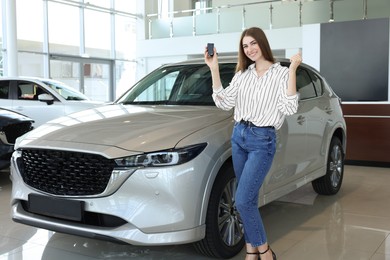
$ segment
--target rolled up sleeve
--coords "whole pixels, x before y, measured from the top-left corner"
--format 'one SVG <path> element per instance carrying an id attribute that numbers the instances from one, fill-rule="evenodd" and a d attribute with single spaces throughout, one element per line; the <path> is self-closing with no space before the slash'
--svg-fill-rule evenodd
<path id="1" fill-rule="evenodd" d="M 292 115 L 296 113 L 298 109 L 298 106 L 299 94 L 291 95 L 287 95 L 287 79 L 283 80 L 283 84 L 281 84 L 280 92 L 279 97 L 277 104 L 277 107 L 279 111 L 283 114 L 287 116 Z"/>
<path id="2" fill-rule="evenodd" d="M 221 86 L 217 88 L 214 88 L 212 96 L 216 106 L 221 109 L 224 110 L 228 110 L 232 109 L 235 105 L 236 104 L 237 90 L 237 72 L 236 74 L 233 78 L 228 87 L 225 89 Z"/>

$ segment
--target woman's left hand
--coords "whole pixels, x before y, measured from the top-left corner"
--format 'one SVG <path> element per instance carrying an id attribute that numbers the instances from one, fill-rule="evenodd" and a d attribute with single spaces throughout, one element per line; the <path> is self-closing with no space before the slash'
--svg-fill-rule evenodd
<path id="1" fill-rule="evenodd" d="M 291 57 L 290 60 L 291 64 L 290 65 L 290 69 L 292 69 L 296 70 L 301 63 L 302 61 L 302 56 L 300 52 L 296 54 Z"/>

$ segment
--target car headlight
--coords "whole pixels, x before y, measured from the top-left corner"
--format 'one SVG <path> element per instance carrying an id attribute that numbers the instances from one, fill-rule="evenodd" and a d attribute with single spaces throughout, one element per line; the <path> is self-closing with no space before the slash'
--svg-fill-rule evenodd
<path id="1" fill-rule="evenodd" d="M 139 167 L 141 166 L 148 167 L 169 166 L 182 164 L 189 161 L 193 159 L 201 153 L 207 145 L 207 143 L 203 143 L 194 145 L 181 148 L 173 149 L 142 154 L 126 157 L 115 159 L 115 163 L 116 163 L 118 167 Z"/>

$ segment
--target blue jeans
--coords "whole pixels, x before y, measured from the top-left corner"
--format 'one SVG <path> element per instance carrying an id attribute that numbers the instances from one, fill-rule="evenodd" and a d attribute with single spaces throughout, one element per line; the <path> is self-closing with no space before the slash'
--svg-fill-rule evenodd
<path id="1" fill-rule="evenodd" d="M 259 191 L 267 174 L 271 167 L 275 152 L 276 146 L 276 136 L 274 128 L 266 127 L 257 127 L 239 123 L 236 122 L 233 129 L 232 138 L 231 136 L 233 165 L 238 184 L 235 200 L 236 207 L 240 215 L 243 222 L 245 241 L 255 247 L 262 245 L 268 241 L 258 207 Z"/>

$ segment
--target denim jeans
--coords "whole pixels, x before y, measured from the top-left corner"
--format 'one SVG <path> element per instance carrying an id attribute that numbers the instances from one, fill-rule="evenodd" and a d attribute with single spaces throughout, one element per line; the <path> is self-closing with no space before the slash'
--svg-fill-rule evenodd
<path id="1" fill-rule="evenodd" d="M 235 200 L 236 207 L 240 215 L 243 222 L 245 239 L 246 243 L 250 243 L 253 248 L 264 244 L 268 241 L 258 207 L 259 191 L 267 174 L 269 171 L 274 157 L 276 146 L 276 136 L 274 128 L 266 127 L 257 127 L 235 122 L 231 140 L 232 146 L 232 151 L 233 165 L 238 184 Z"/>

